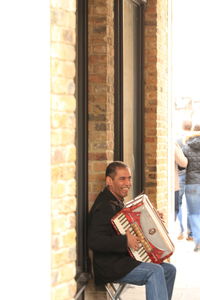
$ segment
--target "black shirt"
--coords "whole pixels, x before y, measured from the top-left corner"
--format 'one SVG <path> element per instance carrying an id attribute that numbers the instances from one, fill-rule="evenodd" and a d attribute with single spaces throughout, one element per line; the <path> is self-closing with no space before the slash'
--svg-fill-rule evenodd
<path id="1" fill-rule="evenodd" d="M 126 235 L 118 235 L 113 227 L 111 223 L 111 218 L 118 212 L 123 208 L 123 202 L 118 200 L 106 187 L 98 196 L 93 205 L 89 214 L 89 221 L 88 240 L 89 246 L 93 251 L 93 267 L 95 279 L 95 283 L 99 284 L 116 281 L 124 276 L 141 263 L 135 259 L 130 256 L 127 249 L 127 240 Z"/>

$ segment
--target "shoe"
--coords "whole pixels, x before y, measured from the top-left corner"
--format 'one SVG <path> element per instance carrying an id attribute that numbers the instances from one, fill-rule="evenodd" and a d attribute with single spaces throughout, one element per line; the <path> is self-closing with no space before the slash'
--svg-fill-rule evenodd
<path id="1" fill-rule="evenodd" d="M 195 248 L 194 249 L 195 253 L 196 252 L 200 251 L 200 244 L 196 244 Z"/>
<path id="2" fill-rule="evenodd" d="M 193 237 L 191 236 L 187 236 L 186 240 L 189 241 L 193 241 Z"/>
<path id="3" fill-rule="evenodd" d="M 184 237 L 183 233 L 180 233 L 178 237 L 176 238 L 179 240 L 180 240 L 184 239 Z"/>

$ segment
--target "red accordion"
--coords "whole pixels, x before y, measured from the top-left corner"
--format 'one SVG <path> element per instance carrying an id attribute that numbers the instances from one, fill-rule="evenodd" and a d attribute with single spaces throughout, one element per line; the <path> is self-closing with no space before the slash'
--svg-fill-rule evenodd
<path id="1" fill-rule="evenodd" d="M 174 251 L 174 246 L 168 234 L 167 230 L 159 216 L 146 195 L 142 194 L 137 197 L 133 200 L 126 203 L 125 207 L 112 218 L 111 221 L 118 234 L 125 234 L 127 229 L 134 235 L 140 237 L 140 246 L 137 251 L 131 248 L 128 248 L 130 255 L 134 257 L 138 260 L 144 262 L 151 262 L 160 264 L 166 259 L 172 255 Z"/>

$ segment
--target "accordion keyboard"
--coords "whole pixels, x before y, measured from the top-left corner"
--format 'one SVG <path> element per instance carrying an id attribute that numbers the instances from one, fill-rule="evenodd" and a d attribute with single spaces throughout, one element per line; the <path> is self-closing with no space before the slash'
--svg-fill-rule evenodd
<path id="1" fill-rule="evenodd" d="M 151 262 L 151 260 L 148 255 L 146 251 L 150 251 L 151 247 L 150 245 L 145 239 L 137 223 L 130 224 L 126 218 L 123 214 L 119 214 L 118 216 L 119 217 L 115 219 L 115 224 L 121 234 L 125 234 L 127 229 L 129 229 L 130 233 L 135 236 L 137 236 L 140 238 L 141 242 L 139 243 L 139 247 L 137 251 L 131 248 L 129 248 L 130 251 L 132 256 L 134 256 L 138 261 L 147 262 Z"/>

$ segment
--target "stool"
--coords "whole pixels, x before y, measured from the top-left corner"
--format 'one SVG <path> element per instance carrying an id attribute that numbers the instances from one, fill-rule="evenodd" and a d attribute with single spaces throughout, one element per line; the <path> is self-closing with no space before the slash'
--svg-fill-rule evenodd
<path id="1" fill-rule="evenodd" d="M 110 299 L 115 300 L 121 300 L 120 295 L 124 289 L 126 285 L 126 283 L 107 283 L 105 286 L 106 289 L 110 297 Z"/>

